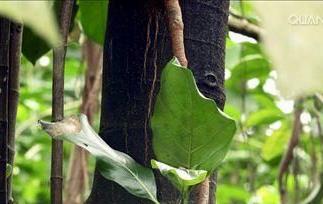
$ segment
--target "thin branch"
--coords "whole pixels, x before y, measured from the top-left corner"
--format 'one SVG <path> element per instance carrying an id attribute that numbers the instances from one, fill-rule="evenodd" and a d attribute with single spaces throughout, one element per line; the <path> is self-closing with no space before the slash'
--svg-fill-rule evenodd
<path id="1" fill-rule="evenodd" d="M 298 102 L 295 106 L 293 128 L 291 137 L 289 141 L 288 147 L 281 161 L 279 169 L 278 180 L 279 190 L 281 198 L 281 204 L 285 204 L 287 202 L 286 197 L 286 188 L 284 182 L 284 177 L 288 171 L 288 168 L 290 164 L 293 159 L 294 150 L 297 145 L 298 145 L 299 139 L 301 133 L 302 125 L 300 120 L 300 116 L 302 112 L 301 103 L 302 102 Z"/>
<path id="2" fill-rule="evenodd" d="M 183 33 L 184 29 L 184 25 L 182 19 L 182 15 L 181 8 L 179 4 L 178 0 L 164 0 L 165 7 L 167 15 L 168 25 L 169 32 L 171 37 L 171 42 L 173 54 L 176 58 L 177 57 L 180 63 L 183 67 L 187 67 L 188 62 L 185 54 L 184 39 L 184 35 Z"/>
<path id="3" fill-rule="evenodd" d="M 73 0 L 64 0 L 61 4 L 60 16 L 59 18 L 60 30 L 63 40 L 62 44 L 54 49 L 53 56 L 53 93 L 52 109 L 53 107 L 52 116 L 52 121 L 59 121 L 63 119 L 64 115 L 64 71 L 65 57 L 66 53 L 68 32 L 70 27 L 70 24 L 74 2 Z M 63 198 L 62 194 L 63 184 L 62 170 L 63 162 L 63 145 L 62 141 L 52 140 L 52 149 L 51 172 L 51 204 L 63 204 Z"/>
<path id="4" fill-rule="evenodd" d="M 10 26 L 10 22 L 6 19 L 0 17 L 0 203 L 8 203 L 7 190 L 6 167 L 8 160 L 8 102 L 8 91 L 9 69 L 9 58 Z"/>
<path id="5" fill-rule="evenodd" d="M 250 22 L 246 19 L 242 17 L 240 17 L 234 14 L 230 13 L 229 17 L 228 26 L 230 31 L 238 33 L 255 39 L 259 41 L 264 31 L 262 28 L 257 25 Z"/>
<path id="6" fill-rule="evenodd" d="M 8 126 L 9 130 L 8 135 L 8 163 L 13 166 L 15 151 L 15 136 L 16 120 L 18 104 L 19 92 L 19 81 L 20 61 L 21 53 L 22 31 L 22 25 L 15 23 L 11 23 L 10 28 L 10 58 L 9 81 L 9 94 L 8 117 Z M 10 175 L 7 180 L 8 190 L 8 198 L 12 201 L 12 176 Z"/>

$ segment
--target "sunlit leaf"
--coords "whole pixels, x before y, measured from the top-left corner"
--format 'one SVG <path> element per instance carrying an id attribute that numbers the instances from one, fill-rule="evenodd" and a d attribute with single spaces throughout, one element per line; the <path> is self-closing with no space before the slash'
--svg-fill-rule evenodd
<path id="1" fill-rule="evenodd" d="M 270 67 L 271 65 L 269 61 L 261 55 L 259 54 L 251 54 L 253 55 L 248 55 L 240 59 L 239 63 L 232 67 L 231 72 L 231 77 L 225 82 L 228 89 L 235 91 L 239 93 L 241 90 L 242 85 L 247 82 L 247 80 L 254 78 L 258 78 L 260 82 L 264 82 L 267 78 L 270 72 Z"/>
<path id="2" fill-rule="evenodd" d="M 233 203 L 237 202 L 246 203 L 250 196 L 250 195 L 247 190 L 242 187 L 238 185 L 232 185 L 222 184 L 217 186 L 217 193 L 216 198 L 219 204 L 220 203 Z"/>
<path id="3" fill-rule="evenodd" d="M 288 141 L 290 137 L 290 130 L 283 126 L 284 127 L 282 127 L 274 132 L 271 136 L 267 137 L 263 146 L 262 149 L 261 155 L 264 160 L 269 161 L 282 155 L 288 143 Z"/>
<path id="4" fill-rule="evenodd" d="M 273 186 L 267 185 L 269 186 L 263 186 L 258 189 L 257 190 L 254 196 L 250 199 L 248 203 L 253 204 L 278 204 L 280 203 L 279 194 L 276 188 Z"/>
<path id="5" fill-rule="evenodd" d="M 224 158 L 227 152 L 236 129 L 235 122 L 218 109 L 214 101 L 203 96 L 199 91 L 196 85 L 192 72 L 188 69 L 179 66 L 177 59 L 172 59 L 163 70 L 161 77 L 161 86 L 157 98 L 151 122 L 151 126 L 153 131 L 153 147 L 157 160 L 175 167 L 183 167 L 189 169 L 199 169 L 211 172 L 219 165 Z"/>
<path id="6" fill-rule="evenodd" d="M 19 22 L 23 22 L 27 26 L 28 26 L 36 33 L 43 38 L 47 40 L 47 42 L 53 46 L 57 45 L 60 41 L 59 34 L 56 22 L 53 11 L 50 6 L 50 1 L 0 1 L 0 14 L 1 14 Z"/>
<path id="7" fill-rule="evenodd" d="M 97 135 L 88 122 L 86 116 L 82 114 L 80 117 L 73 116 L 65 119 L 61 122 L 51 123 L 40 121 L 43 129 L 51 136 L 56 139 L 63 139 L 73 143 L 89 151 L 94 156 L 97 158 L 97 162 L 98 168 L 102 176 L 117 183 L 127 190 L 130 193 L 139 197 L 149 199 L 155 203 L 158 203 L 156 196 L 156 188 L 155 179 L 152 170 L 142 166 L 136 162 L 128 155 L 113 149 L 109 146 Z"/>
<path id="8" fill-rule="evenodd" d="M 250 114 L 246 121 L 246 125 L 247 127 L 251 127 L 259 125 L 269 124 L 281 119 L 285 117 L 284 116 L 282 112 L 279 109 L 275 108 L 277 109 L 270 108 L 272 109 L 266 108 L 268 109 L 262 109 L 257 111 Z"/>

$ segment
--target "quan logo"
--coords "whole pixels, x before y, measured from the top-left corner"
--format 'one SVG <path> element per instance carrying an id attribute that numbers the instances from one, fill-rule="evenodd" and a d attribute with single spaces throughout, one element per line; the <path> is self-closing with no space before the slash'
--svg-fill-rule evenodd
<path id="1" fill-rule="evenodd" d="M 288 20 L 289 24 L 294 25 L 316 25 L 323 24 L 323 16 L 309 15 L 290 15 L 288 18 Z"/>

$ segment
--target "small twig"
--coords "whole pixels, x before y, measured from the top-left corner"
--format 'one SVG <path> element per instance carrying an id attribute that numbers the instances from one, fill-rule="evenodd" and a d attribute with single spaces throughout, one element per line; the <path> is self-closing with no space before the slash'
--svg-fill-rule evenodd
<path id="1" fill-rule="evenodd" d="M 262 28 L 257 25 L 250 22 L 246 19 L 242 17 L 237 17 L 236 15 L 232 15 L 232 13 L 230 13 L 228 24 L 229 29 L 230 31 L 238 33 L 255 39 L 259 41 L 264 31 Z"/>
<path id="2" fill-rule="evenodd" d="M 58 47 L 54 48 L 53 57 L 53 93 L 52 109 L 53 107 L 52 116 L 52 121 L 59 121 L 63 119 L 64 115 L 64 69 L 65 59 L 67 44 L 67 40 L 70 24 L 74 2 L 73 0 L 65 0 L 61 2 L 60 18 L 59 16 L 60 31 L 63 39 L 62 44 Z M 62 204 L 63 202 L 62 190 L 63 186 L 62 168 L 63 164 L 63 145 L 62 141 L 52 140 L 52 149 L 51 172 L 51 204 Z"/>
<path id="3" fill-rule="evenodd" d="M 188 62 L 185 54 L 184 39 L 184 33 L 183 35 L 184 25 L 182 19 L 182 15 L 181 8 L 179 4 L 178 0 L 164 0 L 165 7 L 167 15 L 168 25 L 169 33 L 170 31 L 172 49 L 173 53 L 174 56 L 177 57 L 180 63 L 183 67 L 187 67 Z"/>
<path id="4" fill-rule="evenodd" d="M 302 102 L 298 102 L 295 106 L 294 117 L 294 121 L 292 133 L 291 137 L 289 141 L 288 147 L 281 161 L 279 169 L 278 180 L 279 190 L 281 198 L 281 204 L 285 204 L 287 202 L 286 197 L 286 191 L 284 183 L 284 177 L 288 170 L 288 168 L 290 164 L 293 159 L 293 155 L 295 147 L 298 145 L 299 139 L 301 133 L 302 125 L 300 120 L 300 116 L 302 112 L 301 103 Z"/>

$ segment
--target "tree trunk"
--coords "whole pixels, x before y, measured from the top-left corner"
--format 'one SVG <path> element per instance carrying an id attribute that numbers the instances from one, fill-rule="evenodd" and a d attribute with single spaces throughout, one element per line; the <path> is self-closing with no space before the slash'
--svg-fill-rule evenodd
<path id="1" fill-rule="evenodd" d="M 9 61 L 10 39 L 10 24 L 9 20 L 0 17 L 0 203 L 8 203 L 7 190 L 6 167 L 8 160 L 8 104 L 9 70 Z"/>
<path id="2" fill-rule="evenodd" d="M 153 156 L 151 145 L 151 131 L 149 127 L 149 119 L 159 85 L 159 77 L 161 69 L 172 57 L 172 52 L 163 5 L 163 1 L 144 1 L 110 0 L 107 30 L 105 41 L 104 54 L 101 118 L 100 135 L 107 143 L 117 150 L 125 152 L 132 156 L 139 163 L 150 166 L 150 160 Z M 181 4 L 184 26 L 184 36 L 187 58 L 201 92 L 206 96 L 214 99 L 222 109 L 225 99 L 223 84 L 224 80 L 224 55 L 226 28 L 228 13 L 228 1 L 208 0 L 182 0 Z M 137 198 L 128 193 L 117 184 L 106 180 L 96 170 L 91 194 L 87 202 L 89 204 L 120 203 L 149 203 L 149 201 Z M 158 189 L 158 199 L 163 203 L 176 203 L 179 199 L 179 193 L 172 187 L 168 181 L 156 173 Z M 214 187 L 210 197 L 213 197 Z"/>

